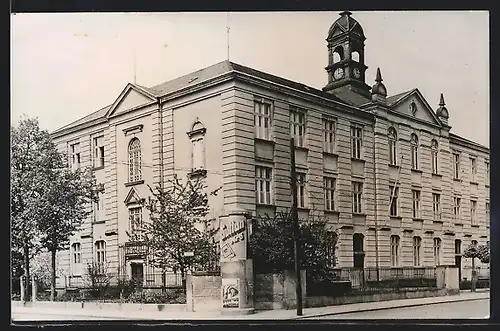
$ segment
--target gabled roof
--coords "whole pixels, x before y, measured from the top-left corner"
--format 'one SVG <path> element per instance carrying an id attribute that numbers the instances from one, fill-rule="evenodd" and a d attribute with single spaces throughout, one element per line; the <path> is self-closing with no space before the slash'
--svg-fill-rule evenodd
<path id="1" fill-rule="evenodd" d="M 157 96 L 148 89 L 136 84 L 128 83 L 114 102 L 108 110 L 105 115 L 107 117 L 111 115 L 115 110 L 116 108 L 126 96 L 127 94 L 130 90 L 134 90 L 149 98 L 151 101 L 155 101 Z"/>
<path id="2" fill-rule="evenodd" d="M 436 123 L 438 125 L 443 125 L 441 121 L 437 116 L 433 109 L 432 108 L 418 89 L 419 88 L 415 88 L 415 89 L 395 95 L 386 99 L 387 100 L 387 104 L 389 108 L 395 109 L 397 105 L 412 96 L 415 95 L 419 98 L 424 105 L 428 112 Z"/>
<path id="3" fill-rule="evenodd" d="M 408 95 L 417 89 L 413 89 L 408 91 L 407 91 L 391 96 L 386 98 L 387 106 L 391 107 L 395 104 L 400 102 L 398 101 L 401 101 Z"/>
<path id="4" fill-rule="evenodd" d="M 80 125 L 94 121 L 99 119 L 104 118 L 107 112 L 111 107 L 113 105 L 109 105 L 107 106 L 102 108 L 86 116 L 68 124 L 54 131 L 53 134 L 58 133 L 66 129 L 76 127 Z"/>
<path id="5" fill-rule="evenodd" d="M 485 146 L 455 134 L 451 133 L 449 134 L 450 140 L 450 142 L 453 143 L 471 148 L 472 149 L 478 149 L 482 151 L 482 152 L 489 153 L 489 148 Z"/>

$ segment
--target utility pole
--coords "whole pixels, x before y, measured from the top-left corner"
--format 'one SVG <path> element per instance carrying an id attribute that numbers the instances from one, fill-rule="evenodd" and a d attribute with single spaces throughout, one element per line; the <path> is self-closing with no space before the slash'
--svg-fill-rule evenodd
<path id="1" fill-rule="evenodd" d="M 294 224 L 294 251 L 295 261 L 296 283 L 297 312 L 297 316 L 302 316 L 302 283 L 300 269 L 299 242 L 299 224 L 298 220 L 297 199 L 297 178 L 295 160 L 295 143 L 294 138 L 291 138 L 290 141 L 291 175 L 292 203 L 292 216 Z"/>

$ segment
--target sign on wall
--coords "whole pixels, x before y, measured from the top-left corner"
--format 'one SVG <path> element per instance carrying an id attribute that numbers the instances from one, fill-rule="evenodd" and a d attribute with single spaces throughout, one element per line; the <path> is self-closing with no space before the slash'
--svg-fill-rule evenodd
<path id="1" fill-rule="evenodd" d="M 239 279 L 235 278 L 222 278 L 222 308 L 239 308 L 240 295 L 239 294 Z"/>
<path id="2" fill-rule="evenodd" d="M 247 230 L 245 217 L 239 215 L 236 217 L 230 217 L 222 219 L 221 230 L 221 262 L 229 262 L 241 259 L 246 259 L 247 241 Z"/>

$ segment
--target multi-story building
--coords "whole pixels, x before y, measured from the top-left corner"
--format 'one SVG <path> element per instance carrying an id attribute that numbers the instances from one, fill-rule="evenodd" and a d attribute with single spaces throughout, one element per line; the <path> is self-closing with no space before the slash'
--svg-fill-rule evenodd
<path id="1" fill-rule="evenodd" d="M 328 84 L 321 90 L 227 61 L 209 67 L 151 88 L 129 83 L 113 103 L 52 133 L 61 152 L 68 153 L 71 167 L 93 166 L 99 183 L 104 184 L 105 190 L 98 203 L 91 207 L 94 215 L 83 223 L 81 231 L 71 238 L 71 250 L 59 253 L 59 266 L 73 278 L 81 276 L 88 261 L 107 262 L 110 272 L 142 277 L 150 266 L 141 248 L 130 243 L 127 233 L 135 230 L 130 219 L 148 220 L 148 215 L 139 202 L 150 195 L 147 185 L 165 185 L 174 174 L 204 177 L 209 191 L 219 192 L 209 196 L 210 218 L 216 223 L 231 214 L 242 213 L 255 217 L 290 207 L 290 137 L 295 137 L 298 180 L 298 207 L 303 218 L 313 212 L 328 219 L 328 226 L 339 231 L 337 254 L 339 267 L 380 267 L 427 266 L 458 264 L 466 268 L 459 255 L 471 242 L 486 243 L 489 239 L 489 149 L 452 133 L 448 121 L 454 110 L 446 108 L 443 95 L 433 108 L 417 88 L 390 97 L 378 69 L 373 88 L 367 84 L 363 28 L 348 12 L 343 12 L 328 31 Z"/>

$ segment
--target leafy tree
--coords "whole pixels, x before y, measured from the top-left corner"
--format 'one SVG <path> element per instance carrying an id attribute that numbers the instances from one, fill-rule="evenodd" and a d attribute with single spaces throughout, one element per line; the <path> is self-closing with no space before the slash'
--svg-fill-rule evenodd
<path id="1" fill-rule="evenodd" d="M 42 251 L 30 261 L 30 266 L 34 275 L 36 275 L 39 292 L 40 291 L 50 288 L 51 280 L 51 266 L 50 253 Z"/>
<path id="2" fill-rule="evenodd" d="M 485 263 L 489 263 L 489 245 L 478 245 L 470 244 L 464 251 L 463 256 L 466 258 L 471 258 L 472 264 L 472 280 L 471 290 L 475 292 L 476 288 L 477 276 L 475 268 L 475 259 L 478 258 L 481 262 Z"/>
<path id="3" fill-rule="evenodd" d="M 53 167 L 58 155 L 54 149 L 48 132 L 39 128 L 38 120 L 25 117 L 19 123 L 17 127 L 11 127 L 11 186 L 10 203 L 12 259 L 21 258 L 23 262 L 24 275 L 30 280 L 30 267 L 29 262 L 38 252 L 41 246 L 36 226 L 37 213 L 36 202 L 46 188 L 35 179 L 41 174 Z M 29 294 L 30 288 L 29 283 L 25 281 L 25 293 Z"/>
<path id="4" fill-rule="evenodd" d="M 190 268 L 202 268 L 207 262 L 212 260 L 215 250 L 212 238 L 213 233 L 206 231 L 206 222 L 205 218 L 209 210 L 207 194 L 204 192 L 205 188 L 202 181 L 189 179 L 183 184 L 175 174 L 173 180 L 169 181 L 167 187 L 149 187 L 151 195 L 144 203 L 145 207 L 150 213 L 150 221 L 142 225 L 142 230 L 144 241 L 150 252 L 152 263 L 157 267 L 162 269 L 164 273 L 170 269 L 176 272 L 180 272 L 184 281 L 186 272 Z M 185 256 L 185 252 L 194 252 L 193 256 Z"/>
<path id="5" fill-rule="evenodd" d="M 108 271 L 107 264 L 102 264 L 94 262 L 91 263 L 87 263 L 86 273 L 84 278 L 87 284 L 93 291 L 92 295 L 102 298 L 105 290 L 109 287 L 112 277 Z"/>
<path id="6" fill-rule="evenodd" d="M 92 169 L 88 168 L 82 170 L 80 169 L 73 171 L 68 168 L 56 168 L 48 169 L 37 177 L 38 181 L 45 189 L 39 199 L 36 200 L 35 205 L 37 208 L 37 227 L 40 232 L 41 245 L 51 253 L 51 300 L 55 299 L 56 269 L 56 255 L 58 251 L 69 249 L 70 238 L 79 228 L 83 220 L 91 213 L 89 205 L 92 201 L 97 201 L 99 193 L 103 191 L 103 186 L 97 184 Z M 64 165 L 64 158 L 60 153 L 58 163 Z"/>
<path id="7" fill-rule="evenodd" d="M 293 270 L 295 261 L 294 254 L 294 225 L 292 215 L 290 211 L 277 212 L 274 217 L 266 216 L 258 219 L 252 230 L 249 243 L 255 271 L 265 273 L 278 273 L 287 270 Z M 326 227 L 326 220 L 318 218 L 312 217 L 305 220 L 299 220 L 299 230 L 300 256 L 301 268 L 308 270 L 319 276 L 328 277 L 329 273 L 328 271 L 336 265 L 335 248 L 338 236 L 336 231 L 328 231 Z"/>

